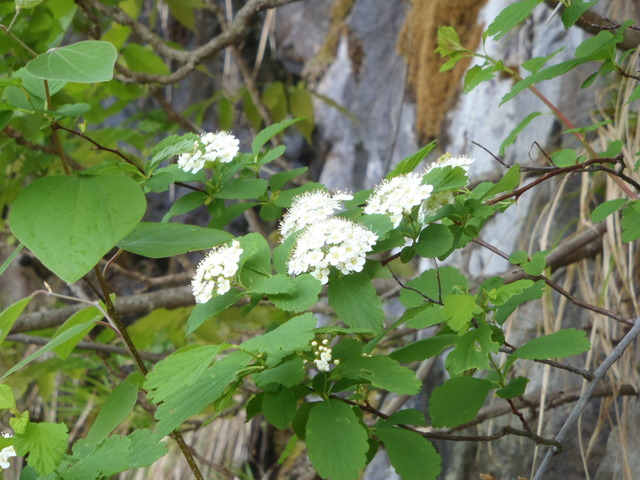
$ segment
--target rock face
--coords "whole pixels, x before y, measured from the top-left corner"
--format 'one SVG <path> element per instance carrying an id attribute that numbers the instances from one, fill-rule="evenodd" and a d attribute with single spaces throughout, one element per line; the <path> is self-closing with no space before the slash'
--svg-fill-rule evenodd
<path id="1" fill-rule="evenodd" d="M 341 106 L 341 110 L 321 98 L 316 100 L 317 141 L 323 154 L 320 180 L 331 188 L 352 190 L 372 187 L 398 162 L 435 136 L 439 138 L 439 151 L 470 155 L 477 159 L 470 173 L 472 178 L 498 175 L 505 169 L 473 141 L 497 154 L 506 136 L 532 111 L 548 112 L 547 106 L 527 90 L 499 108 L 500 98 L 511 90 L 512 80 L 499 78 L 482 84 L 468 94 L 460 95 L 462 73 L 452 76 L 446 88 L 437 82 L 420 82 L 421 76 L 437 76 L 440 65 L 421 45 L 407 45 L 407 29 L 417 41 L 436 46 L 434 22 L 423 22 L 427 31 L 415 31 L 422 24 L 411 19 L 417 15 L 436 11 L 442 25 L 449 23 L 475 30 L 468 17 L 471 10 L 478 24 L 488 25 L 511 1 L 505 0 L 432 2 L 428 0 L 413 0 L 413 11 L 409 2 L 340 1 L 291 4 L 279 10 L 278 41 L 290 67 L 305 75 L 317 93 Z M 522 199 L 483 230 L 481 238 L 508 253 L 523 248 L 531 252 L 548 248 L 576 227 L 564 228 L 575 220 L 575 202 L 554 196 L 559 184 L 549 183 Z M 583 416 L 581 433 L 576 433 L 549 473 L 549 478 L 586 478 L 578 440 L 580 434 L 590 447 L 582 446 L 588 471 L 600 478 L 634 478 L 620 473 L 634 464 L 612 452 L 637 450 L 637 437 L 624 435 L 626 428 L 599 423 L 614 403 L 593 400 Z M 502 480 L 530 476 L 533 466 L 539 464 L 547 448 L 537 451 L 533 442 L 526 438 L 508 437 L 492 443 L 436 443 L 443 458 L 443 479 L 477 479 L 480 473 L 489 473 Z M 578 29 L 564 30 L 558 16 L 549 19 L 553 10 L 541 4 L 533 16 L 499 42 L 486 42 L 486 54 L 502 59 L 507 65 L 519 65 L 530 58 L 549 55 L 563 48 L 550 63 L 565 61 L 588 34 Z M 502 156 L 506 164 L 529 164 L 544 158 L 542 153 L 575 146 L 555 117 L 543 114 L 532 121 Z M 577 88 L 592 71 L 586 68 L 541 85 L 539 90 L 578 126 L 593 123 L 589 116 L 594 109 L 594 91 Z M 536 365 L 521 373 L 532 379 L 526 392 L 543 395 L 562 390 L 580 389 L 582 378 Z M 475 279 L 509 271 L 509 263 L 492 253 L 475 247 L 450 260 Z M 539 323 L 547 314 L 536 307 L 523 308 L 508 333 L 513 342 L 525 342 L 533 332 L 549 332 L 561 326 L 552 319 Z M 550 438 L 556 434 L 573 404 L 542 413 L 524 410 L 533 429 Z M 384 457 L 379 455 L 365 472 L 368 479 L 398 478 Z M 467 434 L 491 434 L 506 424 L 522 427 L 512 415 L 495 418 Z M 586 328 L 594 319 L 578 308 L 568 310 L 561 327 Z M 440 383 L 446 374 L 442 365 L 434 365 L 425 383 Z M 329 43 L 334 46 L 331 59 L 323 50 L 322 68 L 318 68 L 318 52 Z M 427 393 L 411 401 L 411 407 L 425 409 Z M 300 21 L 307 22 L 310 15 L 317 20 L 303 30 L 290 27 Z M 550 201 L 557 208 L 550 217 L 538 214 Z M 546 234 L 526 243 L 533 226 Z M 613 421 L 638 423 L 636 414 Z M 572 357 L 570 364 L 583 367 L 584 359 Z M 569 188 L 580 188 L 580 179 L 568 181 Z M 625 409 L 637 408 L 637 401 L 624 402 Z M 414 88 L 430 88 L 434 91 L 411 91 L 410 82 Z M 438 107 L 440 115 L 429 114 Z M 412 56 L 423 55 L 418 63 Z"/>

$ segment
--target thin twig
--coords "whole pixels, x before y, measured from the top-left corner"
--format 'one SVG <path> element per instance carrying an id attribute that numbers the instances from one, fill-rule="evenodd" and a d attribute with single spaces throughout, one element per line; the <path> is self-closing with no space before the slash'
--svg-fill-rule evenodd
<path id="1" fill-rule="evenodd" d="M 538 360 L 533 360 L 534 362 L 551 366 L 555 368 L 562 369 L 581 376 L 588 381 L 592 381 L 594 377 L 592 373 L 586 370 L 581 369 L 555 361 L 546 359 L 536 359 Z M 506 346 L 504 347 L 500 347 L 500 352 L 510 354 L 516 351 L 516 348 L 511 346 Z"/>
<path id="2" fill-rule="evenodd" d="M 593 381 L 586 386 L 573 410 L 556 436 L 554 440 L 562 445 L 566 438 L 577 422 L 588 401 L 591 397 L 598 383 L 612 366 L 622 355 L 627 348 L 631 346 L 640 333 L 640 319 L 636 318 L 631 329 L 616 346 L 595 371 Z M 533 479 L 534 480 L 542 480 L 549 468 L 552 458 L 561 451 L 561 447 L 553 446 L 548 450 Z"/>

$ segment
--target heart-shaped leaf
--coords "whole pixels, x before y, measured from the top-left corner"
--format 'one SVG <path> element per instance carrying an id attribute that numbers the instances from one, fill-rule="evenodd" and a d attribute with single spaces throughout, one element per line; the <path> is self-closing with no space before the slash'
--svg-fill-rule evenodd
<path id="1" fill-rule="evenodd" d="M 11 210 L 10 219 L 11 230 L 45 265 L 66 282 L 73 283 L 94 267 L 100 259 L 137 225 L 146 210 L 146 199 L 137 183 L 128 177 L 116 175 L 94 176 L 52 176 L 39 179 L 33 182 L 20 193 Z"/>
<path id="2" fill-rule="evenodd" d="M 26 70 L 33 76 L 47 80 L 52 80 L 81 83 L 92 83 L 108 81 L 113 78 L 114 65 L 117 58 L 117 51 L 111 43 L 102 41 L 84 41 L 69 46 L 52 49 L 30 61 L 26 66 Z"/>

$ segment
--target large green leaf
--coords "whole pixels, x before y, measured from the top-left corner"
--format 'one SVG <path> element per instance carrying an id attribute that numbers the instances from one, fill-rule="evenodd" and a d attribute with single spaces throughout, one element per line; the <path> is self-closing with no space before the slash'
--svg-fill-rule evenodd
<path id="1" fill-rule="evenodd" d="M 478 378 L 462 376 L 450 379 L 435 389 L 430 398 L 428 411 L 432 419 L 432 425 L 437 428 L 450 427 L 455 427 L 471 420 L 475 417 L 482 406 L 492 386 L 491 382 Z"/>
<path id="2" fill-rule="evenodd" d="M 29 423 L 26 427 L 24 434 L 16 434 L 13 439 L 16 453 L 21 456 L 29 455 L 29 464 L 34 467 L 42 475 L 46 475 L 52 472 L 55 467 L 59 464 L 67 448 L 68 433 L 68 429 L 65 424 L 49 423 Z"/>
<path id="3" fill-rule="evenodd" d="M 586 337 L 586 332 L 581 330 L 569 329 L 565 329 L 551 334 L 535 338 L 520 347 L 514 352 L 510 356 L 514 358 L 518 358 L 534 360 L 540 359 L 563 358 L 581 353 L 590 349 L 590 343 Z"/>
<path id="4" fill-rule="evenodd" d="M 311 313 L 307 313 L 302 315 L 295 317 L 275 329 L 264 334 L 245 341 L 240 347 L 245 350 L 257 354 L 272 354 L 285 355 L 300 350 L 308 350 L 314 337 L 313 329 L 316 327 L 317 321 Z"/>
<path id="5" fill-rule="evenodd" d="M 123 249 L 150 258 L 159 258 L 168 257 L 187 252 L 212 248 L 230 240 L 234 237 L 227 232 L 220 230 L 205 228 L 199 226 L 176 223 L 154 223 L 140 222 L 133 231 L 119 242 L 118 246 Z"/>
<path id="6" fill-rule="evenodd" d="M 496 37 L 493 39 L 498 40 L 526 18 L 530 15 L 533 9 L 545 0 L 521 0 L 508 6 L 501 11 L 494 20 L 487 28 L 486 35 Z"/>
<path id="7" fill-rule="evenodd" d="M 111 43 L 102 41 L 84 41 L 66 47 L 54 48 L 30 61 L 26 66 L 27 71 L 33 76 L 47 80 L 52 80 L 83 83 L 92 83 L 108 81 L 112 79 L 115 62 L 117 58 L 117 51 Z"/>
<path id="8" fill-rule="evenodd" d="M 339 400 L 330 399 L 313 405 L 310 411 L 306 427 L 306 441 L 310 458 L 319 475 L 332 480 L 353 480 L 357 478 L 360 470 L 366 465 L 366 454 L 369 448 L 367 440 L 368 435 L 364 427 L 359 421 L 352 408 Z"/>
<path id="9" fill-rule="evenodd" d="M 125 381 L 113 389 L 102 406 L 97 416 L 86 437 L 86 441 L 90 443 L 98 443 L 105 439 L 109 433 L 119 425 L 129 415 L 137 401 L 138 395 L 138 388 L 131 383 Z"/>
<path id="10" fill-rule="evenodd" d="M 303 274 L 293 278 L 294 288 L 293 292 L 273 294 L 269 294 L 269 300 L 277 307 L 283 310 L 297 313 L 305 311 L 318 301 L 318 297 L 322 289 L 321 282 L 309 274 Z"/>
<path id="11" fill-rule="evenodd" d="M 290 389 L 282 386 L 279 390 L 272 392 L 265 392 L 262 402 L 262 410 L 267 420 L 274 426 L 279 429 L 283 430 L 289 427 L 296 413 L 296 400 L 294 395 Z"/>
<path id="12" fill-rule="evenodd" d="M 384 320 L 384 314 L 381 300 L 372 284 L 371 280 L 365 273 L 356 273 L 349 275 L 332 275 L 328 288 L 329 304 L 336 312 L 342 321 L 352 328 L 363 329 L 373 332 L 379 332 L 382 328 Z"/>
<path id="13" fill-rule="evenodd" d="M 10 215 L 11 230 L 45 265 L 66 282 L 73 283 L 93 268 L 99 260 L 137 225 L 146 210 L 146 199 L 138 184 L 128 177 L 115 175 L 94 176 L 51 176 L 35 180 L 20 193 L 13 205 Z"/>
<path id="14" fill-rule="evenodd" d="M 375 387 L 380 388 L 400 394 L 407 394 L 412 395 L 416 394 L 420 391 L 421 383 L 413 371 L 401 365 L 394 359 L 384 356 L 375 356 L 371 357 L 357 356 L 353 356 L 342 361 L 337 369 L 336 374 L 349 378 L 357 380 L 362 379 L 369 381 Z"/>
<path id="15" fill-rule="evenodd" d="M 441 471 L 441 459 L 432 444 L 418 433 L 400 428 L 389 428 L 383 427 L 376 429 L 376 436 L 383 442 L 388 454 L 391 464 L 403 480 L 435 480 Z"/>

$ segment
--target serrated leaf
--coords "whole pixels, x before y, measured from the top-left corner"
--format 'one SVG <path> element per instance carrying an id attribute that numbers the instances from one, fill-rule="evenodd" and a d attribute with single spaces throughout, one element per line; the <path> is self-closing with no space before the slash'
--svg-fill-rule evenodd
<path id="1" fill-rule="evenodd" d="M 160 258 L 169 257 L 183 253 L 216 247 L 233 239 L 232 235 L 225 231 L 178 223 L 162 223 L 140 222 L 133 231 L 119 242 L 118 246 L 123 249 L 149 258 Z"/>
<path id="2" fill-rule="evenodd" d="M 32 75 L 41 79 L 81 83 L 93 83 L 109 81 L 113 78 L 114 65 L 117 58 L 117 52 L 114 46 L 108 42 L 98 41 L 84 41 L 65 47 L 54 48 L 30 61 L 26 66 L 27 71 Z"/>
<path id="3" fill-rule="evenodd" d="M 128 457 L 131 450 L 131 441 L 126 437 L 113 436 L 98 444 L 90 444 L 84 440 L 79 441 L 74 445 L 73 452 L 73 458 L 78 460 L 70 469 L 65 472 L 64 478 L 70 480 L 82 480 L 92 478 L 99 478 L 105 476 L 109 477 L 128 468 Z"/>
<path id="4" fill-rule="evenodd" d="M 16 402 L 15 401 L 12 390 L 8 385 L 4 384 L 0 384 L 0 410 L 8 409 L 14 414 L 17 410 Z"/>
<path id="5" fill-rule="evenodd" d="M 441 472 L 441 459 L 432 444 L 418 433 L 400 428 L 376 428 L 376 435 L 383 443 L 393 467 L 402 480 L 435 480 Z"/>
<path id="6" fill-rule="evenodd" d="M 426 421 L 424 413 L 418 410 L 410 408 L 406 408 L 398 411 L 392 414 L 385 420 L 378 423 L 380 425 L 384 425 L 385 427 L 399 424 L 410 425 L 426 426 Z"/>
<path id="7" fill-rule="evenodd" d="M 282 274 L 278 274 L 253 283 L 250 290 L 246 293 L 258 293 L 266 295 L 281 294 L 291 294 L 295 292 L 296 288 L 296 282 L 292 277 Z"/>
<path id="8" fill-rule="evenodd" d="M 445 365 L 451 376 L 457 376 L 468 370 L 480 368 L 481 369 L 487 369 L 490 367 L 489 360 L 489 355 L 493 353 L 498 353 L 500 345 L 496 342 L 492 340 L 492 330 L 488 325 L 484 325 L 469 331 L 456 339 L 456 348 L 446 357 Z"/>
<path id="9" fill-rule="evenodd" d="M 480 65 L 475 65 L 468 70 L 465 75 L 464 80 L 464 93 L 468 93 L 470 92 L 481 83 L 492 79 L 494 74 L 494 70 L 492 65 L 484 67 Z"/>
<path id="10" fill-rule="evenodd" d="M 444 298 L 444 305 L 441 309 L 446 320 L 447 325 L 455 331 L 458 332 L 465 330 L 469 324 L 477 308 L 475 301 L 476 297 L 474 295 L 466 294 L 453 294 Z"/>
<path id="11" fill-rule="evenodd" d="M 458 270 L 452 267 L 443 267 L 438 270 L 433 269 L 425 271 L 416 278 L 406 283 L 406 285 L 421 292 L 431 298 L 437 300 L 441 297 L 445 297 L 453 293 L 468 290 L 468 281 Z M 400 300 L 406 308 L 413 308 L 421 306 L 425 303 L 426 299 L 414 291 L 406 289 L 402 289 L 400 293 Z"/>
<path id="12" fill-rule="evenodd" d="M 275 306 L 283 310 L 298 313 L 307 310 L 318 301 L 318 297 L 322 289 L 322 285 L 320 281 L 308 274 L 303 274 L 293 278 L 295 290 L 292 293 L 270 294 L 269 299 Z"/>
<path id="13" fill-rule="evenodd" d="M 621 208 L 623 206 L 627 204 L 628 200 L 626 199 L 615 199 L 604 202 L 596 207 L 593 211 L 591 215 L 591 219 L 594 223 L 598 223 Z"/>
<path id="14" fill-rule="evenodd" d="M 380 297 L 378 296 L 370 278 L 365 273 L 356 273 L 349 275 L 341 275 L 335 274 L 331 276 L 328 290 L 329 304 L 336 312 L 342 321 L 352 328 L 365 329 L 374 333 L 380 332 L 385 318 Z"/>
<path id="15" fill-rule="evenodd" d="M 341 401 L 334 399 L 324 401 L 313 404 L 310 410 L 306 424 L 306 441 L 310 459 L 314 467 L 320 476 L 334 480 L 355 480 L 358 476 L 359 471 L 366 465 L 366 454 L 369 448 L 367 440 L 368 436 L 364 427 L 359 421 L 352 409 Z"/>
<path id="16" fill-rule="evenodd" d="M 458 336 L 451 334 L 443 334 L 411 343 L 394 351 L 389 354 L 390 357 L 402 363 L 409 363 L 424 360 L 438 355 L 447 348 L 456 344 Z"/>
<path id="17" fill-rule="evenodd" d="M 252 152 L 255 156 L 267 142 L 282 131 L 292 125 L 302 120 L 301 118 L 296 118 L 294 119 L 289 119 L 267 127 L 258 133 L 254 139 L 252 143 Z"/>
<path id="18" fill-rule="evenodd" d="M 597 4 L 599 2 L 596 0 L 590 2 L 586 2 L 582 0 L 573 0 L 570 5 L 563 9 L 561 16 L 562 21 L 565 29 L 568 29 L 577 22 L 578 19 L 591 7 Z"/>
<path id="19" fill-rule="evenodd" d="M 541 359 L 564 358 L 590 350 L 590 341 L 586 337 L 586 331 L 572 329 L 561 330 L 555 333 L 535 338 L 520 347 L 509 357 L 534 360 Z"/>
<path id="20" fill-rule="evenodd" d="M 268 354 L 286 355 L 294 352 L 298 350 L 309 350 L 311 342 L 315 336 L 313 331 L 316 326 L 317 321 L 311 313 L 307 313 L 291 319 L 275 329 L 264 334 L 253 338 L 246 341 L 240 345 L 241 349 L 257 354 Z"/>
<path id="21" fill-rule="evenodd" d="M 296 413 L 296 400 L 291 390 L 284 387 L 275 392 L 265 392 L 262 402 L 262 411 L 269 422 L 277 428 L 282 430 L 289 427 Z"/>
<path id="22" fill-rule="evenodd" d="M 541 251 L 535 253 L 528 262 L 522 265 L 523 270 L 528 274 L 533 276 L 537 276 L 541 275 L 546 267 L 546 256 L 550 253 L 547 251 Z"/>
<path id="23" fill-rule="evenodd" d="M 93 268 L 108 251 L 134 229 L 146 211 L 146 200 L 142 191 L 134 180 L 120 175 L 102 175 L 94 177 L 51 176 L 35 180 L 20 193 L 12 206 L 10 220 L 12 232 L 51 270 L 68 283 L 73 283 Z"/>
<path id="24" fill-rule="evenodd" d="M 128 460 L 128 469 L 133 469 L 148 466 L 152 464 L 167 453 L 167 444 L 163 441 L 162 436 L 149 430 L 144 429 L 136 430 L 126 437 L 131 441 L 131 445 Z"/>
<path id="25" fill-rule="evenodd" d="M 2 343 L 11 330 L 14 324 L 22 312 L 30 302 L 33 297 L 29 296 L 18 301 L 8 307 L 0 313 L 0 343 Z"/>
<path id="26" fill-rule="evenodd" d="M 86 442 L 97 444 L 104 440 L 131 412 L 137 401 L 138 395 L 138 388 L 125 380 L 120 385 L 116 386 L 106 399 L 97 416 L 86 437 Z"/>
<path id="27" fill-rule="evenodd" d="M 514 296 L 520 294 L 534 283 L 532 280 L 522 279 L 490 290 L 486 293 L 494 305 L 502 305 L 508 301 Z"/>
<path id="28" fill-rule="evenodd" d="M 342 360 L 336 370 L 336 374 L 353 379 L 361 379 L 369 381 L 375 387 L 401 394 L 415 395 L 420 391 L 421 383 L 415 376 L 415 372 L 401 365 L 395 360 L 389 357 L 383 356 L 374 356 L 370 357 L 358 356 L 354 356 Z"/>
<path id="29" fill-rule="evenodd" d="M 531 73 L 535 73 L 541 69 L 548 61 L 564 49 L 564 46 L 547 56 L 541 57 L 535 57 L 526 61 L 521 64 L 522 68 L 523 68 Z"/>
<path id="30" fill-rule="evenodd" d="M 407 309 L 401 318 L 402 321 L 406 321 L 406 326 L 410 328 L 419 329 L 425 328 L 442 323 L 447 319 L 443 314 L 442 310 L 442 306 L 432 303 L 426 303 L 421 306 L 409 309 Z"/>
<path id="31" fill-rule="evenodd" d="M 436 146 L 436 139 L 423 147 L 416 153 L 404 159 L 396 165 L 392 171 L 385 177 L 388 180 L 400 175 L 406 174 L 414 171 L 415 169 Z"/>
<path id="32" fill-rule="evenodd" d="M 508 317 L 519 305 L 532 300 L 541 298 L 543 294 L 545 285 L 544 280 L 539 280 L 525 290 L 521 293 L 513 296 L 504 304 L 496 310 L 495 319 L 498 324 L 501 325 L 505 322 Z"/>
<path id="33" fill-rule="evenodd" d="M 503 9 L 487 28 L 486 35 L 494 37 L 494 40 L 498 40 L 521 22 L 530 15 L 533 9 L 545 0 L 522 0 L 509 5 Z"/>
<path id="34" fill-rule="evenodd" d="M 64 454 L 67 448 L 68 434 L 68 429 L 66 425 L 54 423 L 44 423 L 29 423 L 26 427 L 24 434 L 15 434 L 13 438 L 13 445 L 18 455 L 23 457 L 29 454 L 29 464 L 35 468 L 42 476 L 47 475 L 53 471 L 61 461 Z"/>
<path id="35" fill-rule="evenodd" d="M 450 379 L 441 385 L 435 388 L 430 398 L 428 410 L 432 420 L 432 425 L 436 428 L 455 427 L 473 420 L 484 403 L 488 393 L 492 389 L 492 385 L 489 381 L 472 377 L 464 376 Z"/>

